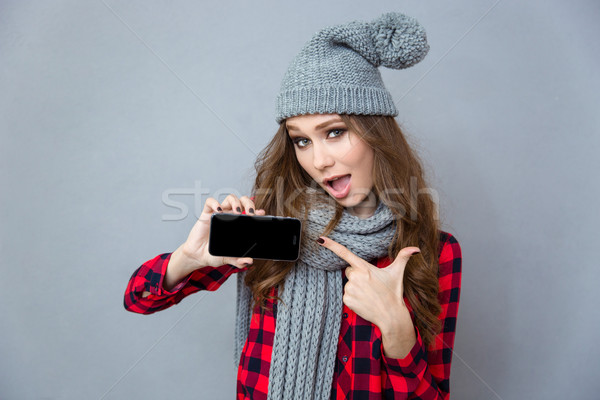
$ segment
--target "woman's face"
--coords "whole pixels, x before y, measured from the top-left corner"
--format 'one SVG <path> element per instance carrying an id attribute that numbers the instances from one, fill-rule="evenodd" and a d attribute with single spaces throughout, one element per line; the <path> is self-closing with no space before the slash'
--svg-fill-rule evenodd
<path id="1" fill-rule="evenodd" d="M 374 186 L 372 177 L 374 153 L 372 148 L 367 145 L 357 132 L 349 131 L 346 125 L 338 114 L 311 114 L 291 117 L 286 120 L 287 131 L 294 144 L 295 154 L 300 165 L 316 182 L 352 214 L 365 219 L 373 214 L 377 204 L 373 196 L 368 196 Z"/>

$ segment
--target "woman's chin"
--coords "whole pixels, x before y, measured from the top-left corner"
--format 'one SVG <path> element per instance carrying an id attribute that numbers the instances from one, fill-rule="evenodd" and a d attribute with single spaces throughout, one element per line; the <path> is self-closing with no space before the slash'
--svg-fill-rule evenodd
<path id="1" fill-rule="evenodd" d="M 334 199 L 341 205 L 347 209 L 350 214 L 364 218 L 368 217 L 373 215 L 377 207 L 377 200 L 373 194 L 366 196 L 362 193 L 354 194 L 355 195 L 350 194 L 344 198 L 340 199 Z"/>

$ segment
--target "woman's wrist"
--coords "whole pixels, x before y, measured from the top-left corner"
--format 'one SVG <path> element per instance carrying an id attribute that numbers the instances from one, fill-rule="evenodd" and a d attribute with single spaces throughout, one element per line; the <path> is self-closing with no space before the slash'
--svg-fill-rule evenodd
<path id="1" fill-rule="evenodd" d="M 193 262 L 185 253 L 183 249 L 183 245 L 181 245 L 172 253 L 168 263 L 164 281 L 163 282 L 163 288 L 170 291 L 174 287 L 183 279 L 192 272 L 200 267 Z"/>
<path id="2" fill-rule="evenodd" d="M 415 328 L 411 318 L 410 313 L 406 307 L 396 308 L 395 314 L 389 314 L 382 320 L 378 326 L 382 334 L 382 341 L 385 356 L 389 358 L 404 358 L 411 350 L 416 342 Z"/>

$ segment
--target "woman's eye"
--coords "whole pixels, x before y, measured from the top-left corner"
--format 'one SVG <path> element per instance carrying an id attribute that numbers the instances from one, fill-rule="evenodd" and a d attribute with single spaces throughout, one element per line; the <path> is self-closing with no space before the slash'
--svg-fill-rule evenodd
<path id="1" fill-rule="evenodd" d="M 328 132 L 328 134 L 335 133 L 337 133 L 333 136 L 336 137 L 340 136 L 346 131 L 343 129 L 333 129 Z"/>
<path id="2" fill-rule="evenodd" d="M 300 144 L 300 142 L 306 141 L 309 139 L 299 138 L 293 141 L 295 145 L 296 145 L 301 148 L 306 146 L 306 144 Z"/>

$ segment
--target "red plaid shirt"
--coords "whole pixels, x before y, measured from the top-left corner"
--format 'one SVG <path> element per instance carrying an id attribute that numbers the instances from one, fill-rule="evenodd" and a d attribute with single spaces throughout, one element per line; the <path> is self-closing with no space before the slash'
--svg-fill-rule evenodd
<path id="1" fill-rule="evenodd" d="M 441 231 L 439 266 L 439 298 L 442 309 L 440 316 L 442 328 L 432 344 L 425 348 L 417 329 L 417 342 L 407 356 L 402 359 L 392 359 L 385 356 L 382 347 L 382 336 L 378 327 L 360 317 L 344 304 L 331 395 L 331 399 L 449 399 L 449 378 L 459 300 L 461 280 L 461 250 L 459 244 L 453 236 Z M 234 266 L 205 267 L 197 270 L 188 276 L 171 291 L 163 289 L 163 281 L 171 253 L 164 253 L 146 262 L 133 273 L 125 293 L 124 303 L 127 310 L 138 313 L 149 314 L 165 309 L 180 302 L 184 297 L 201 290 L 215 291 L 229 277 L 240 270 Z M 238 369 L 237 388 L 237 399 L 267 399 L 269 372 L 275 329 L 277 308 L 274 302 L 272 310 L 262 316 L 256 307 L 251 320 L 249 335 L 242 352 Z M 377 260 L 377 267 L 385 267 L 391 262 L 387 257 Z M 151 293 L 143 297 L 143 292 Z"/>

